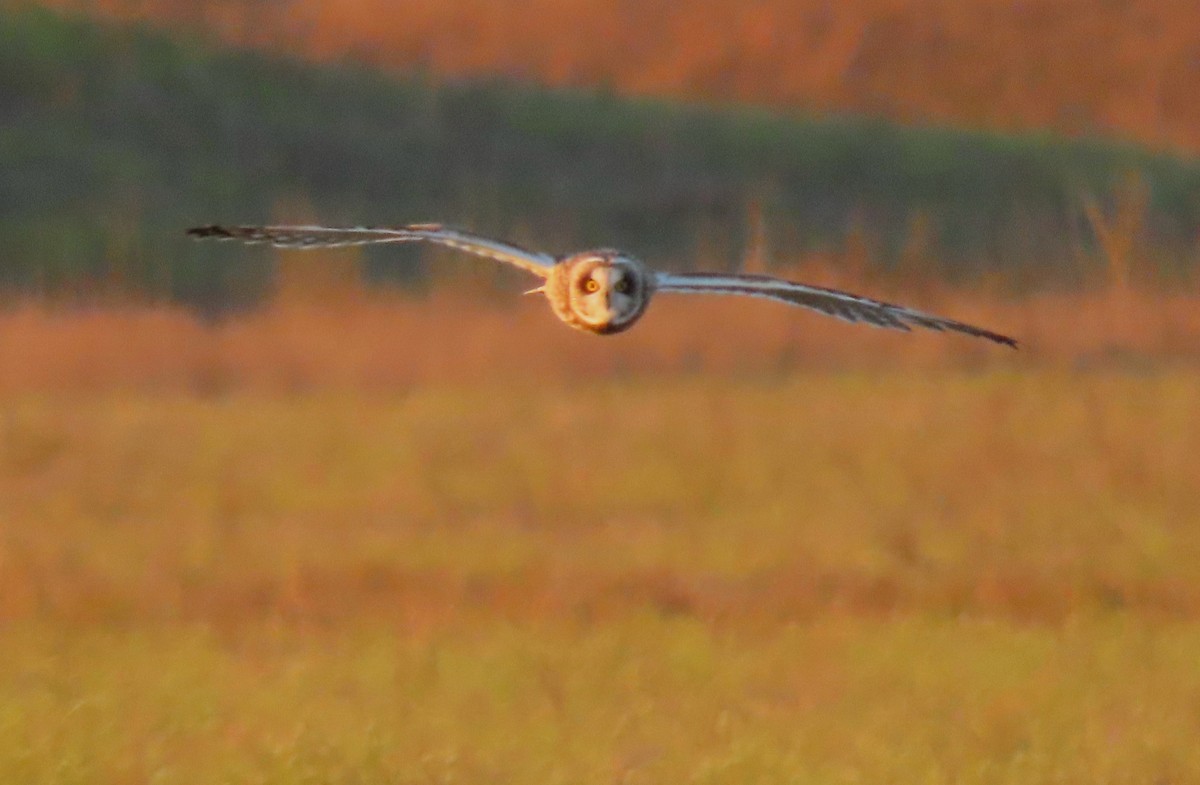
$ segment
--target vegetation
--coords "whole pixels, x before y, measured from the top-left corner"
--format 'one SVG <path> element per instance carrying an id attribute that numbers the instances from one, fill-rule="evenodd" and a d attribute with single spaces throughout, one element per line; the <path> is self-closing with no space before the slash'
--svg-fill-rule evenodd
<path id="1" fill-rule="evenodd" d="M 1138 206 L 1138 262 L 1152 276 L 1190 266 L 1200 219 L 1200 165 L 1108 143 L 888 125 L 872 120 L 784 116 L 761 111 L 621 99 L 598 92 L 549 91 L 500 82 L 437 83 L 426 76 L 390 78 L 356 65 L 309 65 L 287 57 L 224 49 L 195 40 L 179 41 L 144 27 L 118 27 L 23 6 L 0 11 L 0 163 L 0 238 L 7 248 L 0 275 L 9 290 L 88 295 L 124 290 L 218 307 L 261 295 L 267 284 L 265 257 L 189 245 L 180 229 L 203 222 L 302 219 L 374 224 L 440 219 L 560 249 L 613 243 L 674 266 L 736 264 L 751 246 L 766 257 L 788 261 L 805 252 L 844 251 L 886 265 L 933 264 L 957 279 L 1003 270 L 1016 280 L 1081 279 L 1094 267 L 1100 248 L 1085 206 L 1092 197 L 1105 216 L 1129 202 Z M 397 266 L 372 261 L 374 277 L 392 275 Z"/>
<path id="2" fill-rule="evenodd" d="M 396 394 L 328 389 L 281 396 L 258 392 L 6 395 L 0 399 L 0 778 L 27 783 L 374 782 L 860 782 L 1009 783 L 1194 781 L 1200 774 L 1197 715 L 1200 594 L 1193 574 L 1200 551 L 1192 457 L 1200 447 L 1200 376 L 1181 369 L 1140 374 L 1039 372 L 824 374 L 733 379 L 708 376 L 592 382 L 418 386 Z"/>
<path id="3" fill-rule="evenodd" d="M 838 0 L 758 0 L 750 4 L 711 0 L 626 2 L 622 0 L 507 0 L 405 0 L 401 12 L 388 0 L 329 3 L 312 0 L 88 0 L 86 8 L 217 31 L 228 40 L 326 59 L 346 57 L 398 69 L 422 68 L 446 77 L 517 74 L 549 84 L 579 86 L 609 85 L 620 92 L 786 106 L 825 112 L 864 114 L 906 122 L 947 122 L 962 126 L 1116 136 L 1156 147 L 1200 152 L 1200 110 L 1193 94 L 1200 70 L 1200 7 L 1189 0 Z M 79 6 L 79 0 L 51 0 L 59 6 Z"/>
<path id="4" fill-rule="evenodd" d="M 494 288 L 447 281 L 420 298 L 338 288 L 324 279 L 307 292 L 292 281 L 294 266 L 284 265 L 287 297 L 232 319 L 212 322 L 178 307 L 112 307 L 77 310 L 26 303 L 0 312 L 0 394 L 19 396 L 164 392 L 206 396 L 248 390 L 274 395 L 328 389 L 376 393 L 441 385 L 586 381 L 711 373 L 723 376 L 772 378 L 802 369 L 847 370 L 978 368 L 1136 369 L 1195 364 L 1200 358 L 1200 313 L 1195 292 L 1168 295 L 1153 290 L 1116 288 L 1084 293 L 1042 294 L 1018 299 L 943 287 L 897 290 L 879 281 L 851 280 L 808 268 L 787 272 L 797 278 L 869 292 L 1000 330 L 1021 340 L 1019 352 L 961 336 L 899 332 L 851 325 L 786 306 L 737 298 L 660 295 L 636 330 L 610 338 L 590 339 L 560 325 L 540 298 L 517 296 L 521 282 L 498 302 Z M 325 271 L 342 260 L 316 258 L 312 269 Z"/>

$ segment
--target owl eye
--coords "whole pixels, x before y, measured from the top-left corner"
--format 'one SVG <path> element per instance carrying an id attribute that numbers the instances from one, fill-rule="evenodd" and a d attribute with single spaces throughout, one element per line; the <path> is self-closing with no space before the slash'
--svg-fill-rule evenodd
<path id="1" fill-rule="evenodd" d="M 592 293 L 598 292 L 601 288 L 599 282 L 593 278 L 588 278 L 584 283 L 583 287 L 585 292 Z"/>

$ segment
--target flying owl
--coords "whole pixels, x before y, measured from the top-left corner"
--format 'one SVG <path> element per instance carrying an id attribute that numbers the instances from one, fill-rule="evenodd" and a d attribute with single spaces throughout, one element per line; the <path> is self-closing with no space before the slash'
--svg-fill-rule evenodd
<path id="1" fill-rule="evenodd" d="M 527 292 L 544 294 L 557 318 L 574 328 L 602 335 L 618 334 L 636 324 L 656 293 L 722 294 L 758 297 L 807 308 L 848 321 L 907 331 L 915 326 L 938 331 L 954 331 L 1016 348 L 1016 339 L 965 323 L 833 289 L 803 284 L 763 275 L 712 273 L 673 273 L 653 270 L 634 257 L 613 249 L 588 250 L 557 257 L 437 224 L 415 224 L 396 228 L 331 228 L 312 226 L 205 226 L 187 230 L 192 237 L 271 245 L 282 248 L 327 248 L 420 241 L 438 244 L 514 265 L 542 279 L 542 285 Z"/>

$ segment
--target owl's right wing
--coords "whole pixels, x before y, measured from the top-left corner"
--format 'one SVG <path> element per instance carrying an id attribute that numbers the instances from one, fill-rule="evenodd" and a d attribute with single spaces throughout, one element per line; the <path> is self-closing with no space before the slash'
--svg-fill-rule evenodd
<path id="1" fill-rule="evenodd" d="M 268 244 L 282 248 L 332 248 L 384 243 L 413 242 L 430 242 L 514 265 L 543 278 L 547 277 L 555 262 L 553 257 L 545 253 L 529 251 L 514 245 L 436 224 L 414 224 L 396 228 L 332 228 L 316 226 L 228 226 L 212 225 L 188 229 L 187 234 L 193 238 L 243 242 L 250 244 Z"/>
<path id="2" fill-rule="evenodd" d="M 667 292 L 736 295 L 764 298 L 809 309 L 850 322 L 862 322 L 875 326 L 908 331 L 914 326 L 939 331 L 952 331 L 982 338 L 1014 348 L 1018 343 L 1014 338 L 965 323 L 897 305 L 838 290 L 804 284 L 761 275 L 709 273 L 675 273 L 659 272 L 656 276 L 657 290 Z"/>

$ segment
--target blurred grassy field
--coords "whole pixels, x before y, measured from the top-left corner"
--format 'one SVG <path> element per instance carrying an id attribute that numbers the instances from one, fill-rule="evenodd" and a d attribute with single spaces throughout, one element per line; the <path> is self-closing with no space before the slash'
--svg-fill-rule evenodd
<path id="1" fill-rule="evenodd" d="M 257 388 L 11 389 L 0 400 L 0 780 L 12 782 L 683 782 L 1162 783 L 1200 780 L 1200 580 L 1200 505 L 1194 458 L 1200 447 L 1200 372 L 1188 365 L 1074 370 L 1001 362 L 976 368 L 734 374 L 703 372 L 540 381 L 529 378 L 282 391 Z"/>

